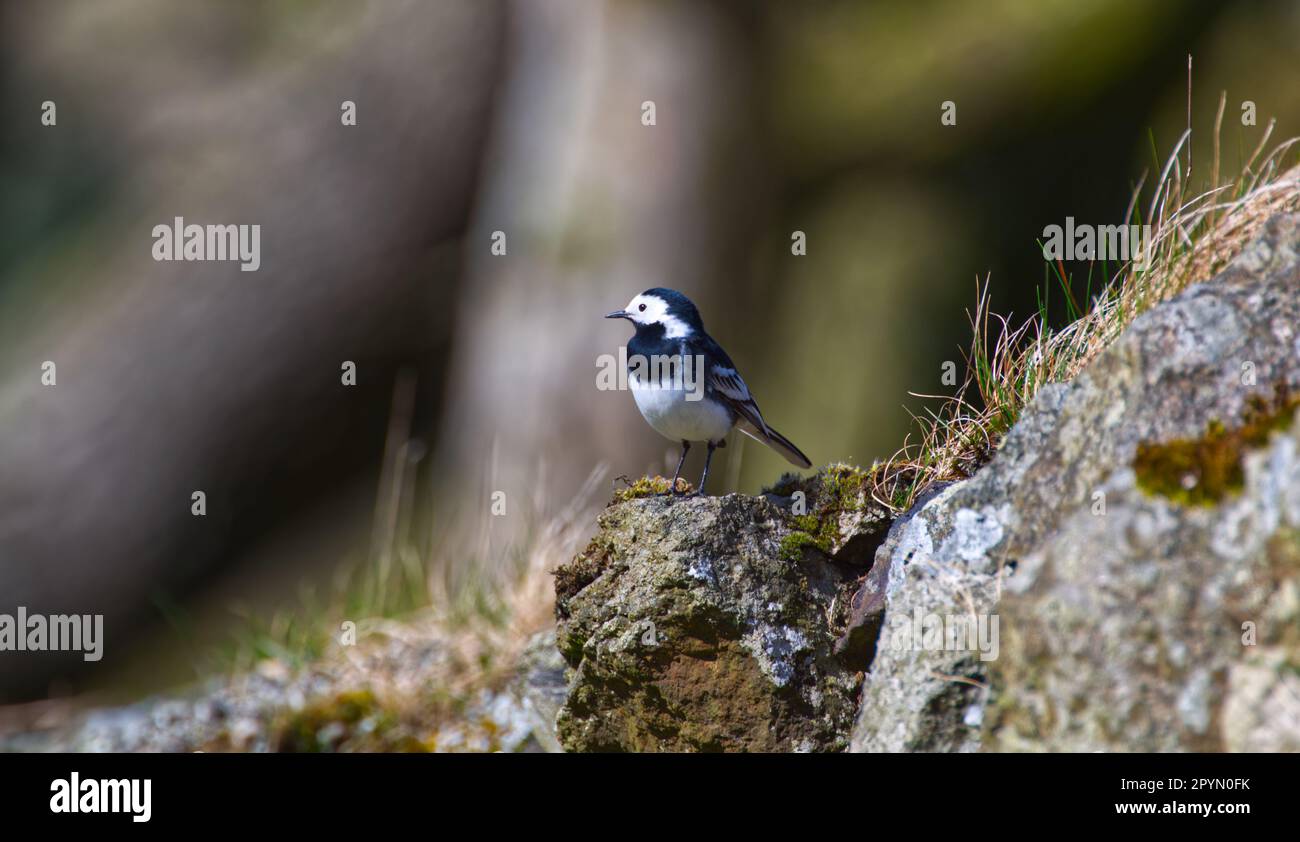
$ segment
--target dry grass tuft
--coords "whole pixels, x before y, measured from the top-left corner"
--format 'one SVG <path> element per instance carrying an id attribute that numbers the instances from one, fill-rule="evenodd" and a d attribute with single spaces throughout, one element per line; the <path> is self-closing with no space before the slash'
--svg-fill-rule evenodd
<path id="1" fill-rule="evenodd" d="M 1266 221 L 1277 214 L 1300 210 L 1300 167 L 1284 168 L 1283 161 L 1300 138 L 1285 141 L 1261 158 L 1275 126 L 1273 121 L 1236 179 L 1221 185 L 1218 136 L 1225 100 L 1220 98 L 1209 190 L 1189 196 L 1179 156 L 1190 134 L 1184 133 L 1165 164 L 1142 219 L 1137 214 L 1143 183 L 1137 184 L 1124 221 L 1152 226 L 1145 266 L 1123 263 L 1083 312 L 1071 306 L 1074 321 L 1057 331 L 1048 327 L 1045 307 L 1017 328 L 990 310 L 988 279 L 977 285 L 977 305 L 970 319 L 973 335 L 964 380 L 953 396 L 912 395 L 943 400 L 939 408 L 914 417 L 918 429 L 890 459 L 872 466 L 871 483 L 872 498 L 895 513 L 907 511 L 926 488 L 937 482 L 965 479 L 986 462 L 1042 385 L 1071 380 L 1142 312 L 1219 272 L 1257 236 Z M 1058 264 L 1056 280 L 1074 305 L 1068 277 Z"/>
<path id="2" fill-rule="evenodd" d="M 449 698 L 460 698 L 471 689 L 493 686 L 506 677 L 532 637 L 551 626 L 555 604 L 551 571 L 572 559 L 588 536 L 591 512 L 598 509 L 608 466 L 597 465 L 574 497 L 555 512 L 539 497 L 528 504 L 522 518 L 527 525 L 504 546 L 494 546 L 487 538 L 493 516 L 483 508 L 479 540 L 438 541 L 429 557 L 422 557 L 410 543 L 415 529 L 398 527 L 383 538 L 363 564 L 344 567 L 323 599 L 312 598 L 275 612 L 268 621 L 248 615 L 233 639 L 213 653 L 202 671 L 235 677 L 254 669 L 264 669 L 268 658 L 291 672 L 331 664 L 333 670 L 367 675 L 371 687 L 391 705 L 395 699 L 422 699 L 417 687 L 436 687 Z M 434 646 L 440 654 L 413 671 L 409 652 Z M 341 623 L 355 622 L 357 646 L 338 646 Z M 387 510 L 408 508 L 410 503 L 383 499 L 376 505 L 376 522 L 382 523 Z"/>

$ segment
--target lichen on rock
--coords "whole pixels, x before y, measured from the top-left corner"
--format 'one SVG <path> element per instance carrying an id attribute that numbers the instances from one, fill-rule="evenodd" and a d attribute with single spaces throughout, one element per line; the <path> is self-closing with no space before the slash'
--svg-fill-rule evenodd
<path id="1" fill-rule="evenodd" d="M 1042 387 L 991 461 L 973 477 L 923 500 L 895 524 L 872 569 L 889 571 L 884 590 L 887 620 L 865 683 L 852 746 L 858 751 L 1096 750 L 1213 750 L 1294 746 L 1300 739 L 1300 720 L 1287 705 L 1296 677 L 1285 665 L 1299 662 L 1296 571 L 1285 548 L 1300 518 L 1300 470 L 1294 396 L 1300 383 L 1300 215 L 1270 220 L 1262 237 L 1217 276 L 1142 314 L 1072 382 Z M 998 618 L 1001 636 L 998 656 L 985 662 L 972 651 L 889 646 L 890 624 L 916 612 L 944 617 L 968 614 Z"/>
<path id="2" fill-rule="evenodd" d="M 600 515 L 598 534 L 585 552 L 557 571 L 557 643 L 572 669 L 568 697 L 557 718 L 560 739 L 568 750 L 697 751 L 819 751 L 844 749 L 855 710 L 860 676 L 848 661 L 833 651 L 860 570 L 834 559 L 847 543 L 841 534 L 792 555 L 785 549 L 799 517 L 811 515 L 839 524 L 850 504 L 860 507 L 847 533 L 860 527 L 866 504 L 854 504 L 845 488 L 849 470 L 833 469 L 805 482 L 789 478 L 764 497 L 637 498 L 613 504 Z M 796 494 L 809 504 L 803 515 L 792 514 Z"/>

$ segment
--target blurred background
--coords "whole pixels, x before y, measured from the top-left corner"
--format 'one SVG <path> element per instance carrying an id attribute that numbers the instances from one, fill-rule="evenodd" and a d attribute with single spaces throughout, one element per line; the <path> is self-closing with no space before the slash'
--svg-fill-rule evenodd
<path id="1" fill-rule="evenodd" d="M 596 390 L 597 359 L 628 341 L 629 326 L 600 318 L 649 286 L 676 287 L 698 302 L 710 331 L 733 355 L 769 420 L 820 463 L 886 458 L 901 445 L 921 402 L 907 393 L 944 394 L 943 362 L 961 363 L 978 278 L 989 277 L 994 310 L 1022 319 L 1035 310 L 1046 270 L 1037 241 L 1049 223 L 1118 224 L 1144 171 L 1152 182 L 1187 123 L 1187 54 L 1193 54 L 1192 167 L 1208 166 L 1215 113 L 1224 90 L 1223 169 L 1237 170 L 1275 117 L 1274 139 L 1300 134 L 1300 2 L 1199 0 L 688 2 L 641 0 L 226 2 L 222 0 L 17 0 L 0 13 L 0 613 L 104 613 L 104 661 L 0 651 L 0 701 L 25 701 L 95 689 L 128 695 L 193 678 L 215 641 L 345 592 L 342 611 L 394 613 L 469 587 L 483 567 L 502 565 L 557 512 L 599 508 L 615 476 L 671 471 L 677 449 L 643 424 L 629 395 Z M 234 263 L 154 262 L 152 228 L 179 215 L 188 222 L 261 225 L 261 269 L 245 274 Z M 735 440 L 715 466 L 710 492 L 755 492 L 788 467 L 773 453 Z M 43 362 L 57 363 L 57 385 L 42 385 Z M 792 232 L 805 232 L 806 255 L 791 254 Z M 343 101 L 355 102 L 356 126 L 340 120 Z M 190 513 L 196 490 L 206 494 L 206 515 Z M 342 384 L 344 363 L 356 363 L 356 386 Z M 1255 124 L 1242 125 L 1242 102 L 1255 103 Z M 55 103 L 56 124 L 42 125 L 43 102 Z M 941 124 L 943 102 L 955 104 L 955 125 Z"/>

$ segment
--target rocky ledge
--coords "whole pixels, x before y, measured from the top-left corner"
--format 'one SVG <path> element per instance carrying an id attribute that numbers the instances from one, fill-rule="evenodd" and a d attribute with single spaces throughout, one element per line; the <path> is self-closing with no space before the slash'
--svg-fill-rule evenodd
<path id="1" fill-rule="evenodd" d="M 0 750 L 321 750 L 954 751 L 1300 751 L 1300 244 L 1300 216 L 1279 217 L 1219 275 L 1144 313 L 1072 382 L 1043 387 L 987 464 L 965 481 L 930 489 L 898 519 L 874 502 L 863 471 L 838 464 L 807 478 L 786 477 L 764 495 L 665 499 L 666 481 L 642 480 L 616 496 L 586 549 L 555 571 L 556 629 L 537 637 L 498 680 L 446 702 L 462 646 L 409 625 L 378 629 L 355 652 L 292 675 L 272 665 L 181 698 L 92 712 L 64 726 L 0 739 Z"/>
<path id="2" fill-rule="evenodd" d="M 677 499 L 654 496 L 615 503 L 600 516 L 600 531 L 584 552 L 556 573 L 557 645 L 574 672 L 558 722 L 559 737 L 568 750 L 716 750 L 821 751 L 846 749 L 866 660 L 865 652 L 835 645 L 844 634 L 860 568 L 870 557 L 862 548 L 888 522 L 866 506 L 860 472 L 837 467 L 807 484 L 763 497 L 730 496 Z M 794 494 L 804 495 L 798 508 L 813 512 L 802 520 L 813 532 L 798 530 Z M 833 535 L 835 543 L 817 547 L 824 534 Z"/>
<path id="3" fill-rule="evenodd" d="M 1300 216 L 1279 217 L 1218 276 L 1143 314 L 1072 382 L 1043 387 L 989 463 L 968 480 L 932 490 L 908 513 L 892 521 L 864 492 L 861 471 L 836 465 L 805 481 L 788 478 L 764 496 L 667 500 L 644 481 L 605 510 L 590 546 L 556 573 L 557 644 L 569 668 L 567 693 L 556 722 L 561 743 L 568 750 L 972 751 L 977 750 L 1155 751 L 1300 750 L 1300 382 Z"/>

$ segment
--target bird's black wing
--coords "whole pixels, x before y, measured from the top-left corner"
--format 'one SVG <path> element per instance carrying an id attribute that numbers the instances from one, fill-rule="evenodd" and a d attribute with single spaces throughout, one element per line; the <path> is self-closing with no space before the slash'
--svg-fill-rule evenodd
<path id="1" fill-rule="evenodd" d="M 735 365 L 717 342 L 706 335 L 699 340 L 700 350 L 705 354 L 706 374 L 706 386 L 710 394 L 729 406 L 738 416 L 765 435 L 771 434 L 753 397 Z"/>
<path id="2" fill-rule="evenodd" d="M 696 339 L 697 347 L 691 350 L 705 355 L 706 377 L 706 387 L 708 394 L 730 407 L 737 417 L 737 428 L 747 435 L 773 448 L 791 463 L 803 468 L 811 468 L 811 461 L 791 441 L 767 425 L 752 395 L 736 367 L 724 350 L 708 334 Z"/>

